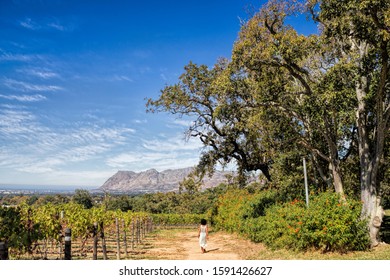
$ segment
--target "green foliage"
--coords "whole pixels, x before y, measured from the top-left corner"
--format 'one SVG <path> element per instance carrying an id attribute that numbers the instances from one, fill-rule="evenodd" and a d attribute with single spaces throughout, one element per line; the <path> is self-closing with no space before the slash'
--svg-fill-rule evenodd
<path id="1" fill-rule="evenodd" d="M 90 193 L 89 192 L 89 191 L 81 189 L 77 189 L 76 188 L 75 193 L 73 196 L 73 201 L 83 206 L 84 208 L 89 209 L 93 207 L 93 201 Z"/>
<path id="2" fill-rule="evenodd" d="M 152 217 L 153 221 L 155 224 L 166 225 L 178 225 L 195 224 L 199 224 L 201 219 L 204 218 L 208 219 L 207 215 L 197 214 L 154 214 L 150 217 Z"/>
<path id="3" fill-rule="evenodd" d="M 35 224 L 33 220 L 33 211 L 28 205 L 24 204 L 17 208 L 8 208 L 0 207 L 0 240 L 8 242 L 8 246 L 12 249 L 15 249 L 19 252 L 31 252 L 31 247 L 33 243 L 42 238 L 41 232 L 38 224 Z"/>
<path id="4" fill-rule="evenodd" d="M 107 210 L 116 210 L 118 209 L 124 212 L 131 211 L 133 208 L 133 204 L 132 206 L 131 200 L 128 196 L 122 195 L 121 196 L 113 197 L 106 201 L 106 204 Z"/>
<path id="5" fill-rule="evenodd" d="M 267 209 L 265 215 L 257 218 L 251 218 L 246 221 L 244 233 L 253 241 L 257 242 L 261 242 L 271 248 L 284 248 L 289 249 L 293 248 L 297 245 L 296 243 L 299 238 L 297 238 L 302 225 L 302 220 L 305 210 L 302 201 L 296 200 L 292 202 L 279 205 L 274 205 Z"/>
<path id="6" fill-rule="evenodd" d="M 271 205 L 275 204 L 278 198 L 278 193 L 271 191 L 258 192 L 252 193 L 247 190 L 249 189 L 231 189 L 218 199 L 215 214 L 212 218 L 217 228 L 220 228 L 232 232 L 240 232 L 245 231 L 244 227 L 247 219 L 256 218 L 265 214 L 265 209 Z"/>
<path id="7" fill-rule="evenodd" d="M 9 247 L 17 248 L 21 250 L 28 248 L 29 245 L 26 241 L 27 231 L 25 227 L 23 226 L 21 218 L 19 208 L 10 208 L 0 207 L 0 240 L 7 242 Z"/>
<path id="8" fill-rule="evenodd" d="M 217 206 L 217 215 L 212 218 L 217 228 L 221 228 L 230 232 L 237 232 L 240 230 L 242 222 L 242 208 L 246 200 L 251 196 L 246 189 L 234 189 L 227 192 L 218 199 Z"/>
<path id="9" fill-rule="evenodd" d="M 268 208 L 265 215 L 260 217 L 247 220 L 244 233 L 254 241 L 261 242 L 274 249 L 286 248 L 295 250 L 320 249 L 324 251 L 337 251 L 344 252 L 352 250 L 366 250 L 369 246 L 369 242 L 367 230 L 367 222 L 361 219 L 361 203 L 353 200 L 343 200 L 338 194 L 326 192 L 314 197 L 310 202 L 310 207 L 307 209 L 305 204 L 301 200 L 296 200 L 279 205 L 274 205 Z"/>
<path id="10" fill-rule="evenodd" d="M 309 247 L 320 248 L 332 251 L 364 250 L 368 248 L 369 242 L 367 228 L 367 221 L 361 219 L 361 209 L 362 205 L 360 201 L 350 200 L 344 201 L 339 195 L 332 193 L 324 193 L 314 198 L 310 205 L 310 207 L 303 219 L 303 225 L 301 233 L 301 245 L 305 250 Z"/>
<path id="11" fill-rule="evenodd" d="M 147 212 L 153 214 L 166 214 L 170 213 L 187 214 L 187 213 L 194 214 L 203 214 L 209 211 L 209 209 L 213 207 L 219 195 L 224 193 L 227 187 L 224 184 L 219 186 L 194 193 L 190 192 L 174 193 L 176 192 L 145 194 L 127 198 L 131 207 L 132 211 L 139 212 Z M 108 205 L 110 206 L 114 205 L 109 202 Z M 110 210 L 119 209 L 114 207 Z"/>
<path id="12" fill-rule="evenodd" d="M 34 224 L 39 226 L 39 230 L 41 237 L 47 240 L 51 239 L 54 240 L 58 240 L 61 234 L 62 226 L 61 228 L 60 213 L 58 207 L 49 203 L 42 206 L 33 209 L 33 213 L 32 218 Z"/>
<path id="13" fill-rule="evenodd" d="M 205 65 L 197 65 L 191 62 L 184 67 L 185 71 L 180 77 L 178 83 L 172 86 L 166 86 L 157 100 L 149 99 L 146 105 L 149 112 L 168 112 L 182 116 L 189 116 L 194 120 L 187 130 L 188 137 L 196 137 L 202 142 L 205 148 L 202 154 L 197 167 L 197 173 L 202 177 L 207 173 L 212 173 L 217 164 L 227 164 L 234 161 L 238 166 L 240 178 L 245 178 L 245 172 L 260 170 L 270 180 L 268 169 L 268 156 L 262 145 L 260 136 L 262 132 L 259 126 L 248 129 L 247 125 L 253 114 L 248 103 L 253 98 L 251 93 L 253 89 L 247 80 L 247 76 L 231 69 L 228 61 L 224 59 L 217 62 L 214 67 L 209 68 Z M 243 179 L 240 185 L 244 185 Z"/>

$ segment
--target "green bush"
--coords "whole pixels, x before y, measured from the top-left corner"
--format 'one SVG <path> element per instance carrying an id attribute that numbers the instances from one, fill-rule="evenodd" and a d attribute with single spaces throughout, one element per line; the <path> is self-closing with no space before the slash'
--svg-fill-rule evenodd
<path id="1" fill-rule="evenodd" d="M 353 200 L 344 200 L 338 195 L 334 193 L 323 193 L 311 199 L 310 207 L 307 209 L 304 203 L 298 200 L 280 205 L 274 205 L 268 208 L 265 215 L 257 218 L 253 218 L 246 221 L 245 230 L 245 234 L 252 240 L 256 242 L 262 242 L 271 248 L 276 249 L 285 248 L 299 250 L 306 250 L 311 248 L 320 249 L 327 251 L 337 251 L 344 252 L 352 250 L 364 250 L 368 248 L 369 244 L 366 222 L 360 218 L 361 208 L 361 203 Z"/>
<path id="2" fill-rule="evenodd" d="M 232 232 L 243 232 L 247 231 L 247 220 L 259 217 L 265 215 L 265 210 L 272 205 L 276 203 L 278 196 L 276 192 L 272 191 L 268 191 L 252 192 L 247 189 L 231 189 L 223 195 L 219 197 L 215 211 L 213 212 L 215 215 L 212 219 L 217 228 L 223 229 Z"/>
<path id="3" fill-rule="evenodd" d="M 230 232 L 239 232 L 241 228 L 243 220 L 243 208 L 245 207 L 245 203 L 252 195 L 245 189 L 232 189 L 227 192 L 220 197 L 217 202 L 216 216 L 212 218 L 214 223 L 217 228 L 226 230 Z"/>
<path id="4" fill-rule="evenodd" d="M 335 251 L 364 250 L 369 247 L 369 243 L 367 227 L 367 221 L 361 219 L 361 203 L 355 200 L 348 199 L 343 201 L 338 194 L 330 193 L 323 193 L 313 199 L 303 221 L 304 228 L 302 228 L 300 246 L 304 249 L 311 247 L 328 251 Z"/>
<path id="5" fill-rule="evenodd" d="M 303 202 L 296 200 L 292 202 L 279 205 L 273 205 L 266 209 L 265 215 L 257 218 L 248 219 L 246 222 L 245 231 L 245 235 L 255 242 L 261 242 L 273 249 L 284 248 L 289 249 L 295 247 L 303 223 L 302 220 L 305 214 L 305 210 Z"/>

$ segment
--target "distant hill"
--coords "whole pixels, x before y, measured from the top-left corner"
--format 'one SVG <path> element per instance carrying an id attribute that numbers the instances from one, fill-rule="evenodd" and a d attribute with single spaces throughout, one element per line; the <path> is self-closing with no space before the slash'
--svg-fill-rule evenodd
<path id="1" fill-rule="evenodd" d="M 138 193 L 147 193 L 164 192 L 177 191 L 179 188 L 179 183 L 190 174 L 193 168 L 183 168 L 181 169 L 171 169 L 160 172 L 154 169 L 150 169 L 142 172 L 137 173 L 132 171 L 119 171 L 107 180 L 100 188 L 100 190 L 111 192 Z M 227 181 L 225 174 L 232 174 L 229 172 L 216 171 L 214 175 L 210 178 L 206 175 L 203 181 L 202 188 L 208 188 L 217 186 L 219 184 Z"/>

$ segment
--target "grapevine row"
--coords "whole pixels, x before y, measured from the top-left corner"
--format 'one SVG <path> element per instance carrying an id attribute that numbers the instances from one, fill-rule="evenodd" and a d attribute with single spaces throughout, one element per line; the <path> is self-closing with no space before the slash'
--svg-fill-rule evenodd
<path id="1" fill-rule="evenodd" d="M 65 233 L 65 229 L 71 228 L 72 232 L 72 238 L 83 240 L 82 244 L 86 243 L 88 239 L 92 239 L 98 235 L 103 237 L 106 235 L 115 235 L 119 221 L 122 228 L 129 231 L 137 223 L 144 224 L 149 221 L 158 226 L 160 225 L 167 226 L 189 224 L 197 224 L 201 218 L 200 215 L 188 214 L 153 214 L 142 212 L 127 212 L 107 210 L 103 207 L 94 207 L 90 209 L 85 209 L 82 205 L 74 203 L 68 203 L 60 205 L 56 205 L 49 203 L 39 207 L 32 207 L 26 204 L 22 204 L 17 208 L 0 208 L 0 242 L 5 242 L 14 254 L 33 253 L 34 246 L 36 247 L 38 243 L 43 244 L 44 259 L 51 244 L 59 244 L 63 241 Z"/>

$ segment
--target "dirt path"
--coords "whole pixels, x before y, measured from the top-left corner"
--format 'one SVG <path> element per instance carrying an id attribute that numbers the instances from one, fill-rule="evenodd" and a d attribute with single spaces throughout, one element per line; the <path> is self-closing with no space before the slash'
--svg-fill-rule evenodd
<path id="1" fill-rule="evenodd" d="M 200 249 L 196 233 L 187 232 L 183 233 L 183 237 L 188 241 L 183 244 L 183 246 L 186 255 L 185 259 L 188 260 L 236 260 L 240 259 L 239 255 L 232 250 L 231 246 L 229 246 L 229 236 L 221 234 L 210 234 L 207 245 L 207 253 L 202 253 Z"/>
<path id="2" fill-rule="evenodd" d="M 265 248 L 259 244 L 254 244 L 246 240 L 244 240 L 234 235 L 222 232 L 210 232 L 208 242 L 207 251 L 206 253 L 202 253 L 199 246 L 196 230 L 182 230 L 178 231 L 164 231 L 152 237 L 147 241 L 148 245 L 143 254 L 142 258 L 161 260 L 230 260 L 237 260 L 250 259 L 259 254 L 259 251 Z"/>

